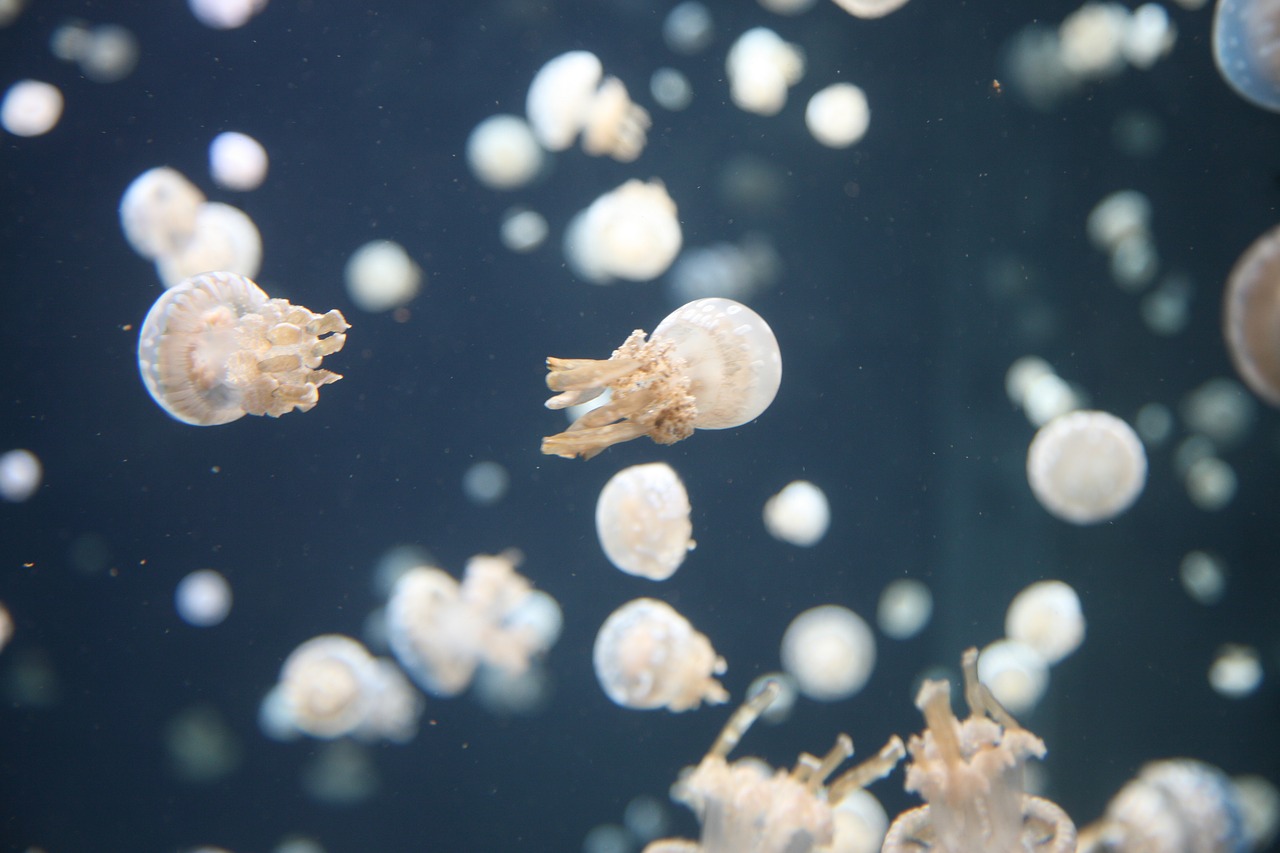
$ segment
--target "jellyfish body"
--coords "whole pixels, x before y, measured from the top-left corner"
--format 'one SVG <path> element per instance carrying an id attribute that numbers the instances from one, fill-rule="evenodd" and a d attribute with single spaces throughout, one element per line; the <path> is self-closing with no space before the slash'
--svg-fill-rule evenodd
<path id="1" fill-rule="evenodd" d="M 1046 580 L 1031 584 L 1016 595 L 1007 610 L 1005 628 L 1007 637 L 1020 642 L 1034 650 L 1046 664 L 1054 665 L 1075 651 L 1083 641 L 1086 629 L 1079 596 L 1071 586 L 1059 580 Z"/>
<path id="2" fill-rule="evenodd" d="M 689 517 L 691 510 L 687 493 L 678 475 L 668 464 L 659 462 L 628 467 L 612 477 L 601 491 L 596 508 L 596 528 L 602 548 L 611 563 L 622 572 L 655 580 L 665 580 L 675 573 L 695 544 L 691 538 L 692 527 Z"/>
<path id="3" fill-rule="evenodd" d="M 1137 499 L 1144 488 L 1147 470 L 1146 456 L 1140 439 L 1128 424 L 1111 414 L 1099 411 L 1072 411 L 1055 418 L 1038 431 L 1028 450 L 1026 466 L 1028 480 L 1035 496 L 1044 508 L 1060 519 L 1082 525 L 1110 520 L 1127 510 Z"/>
<path id="4" fill-rule="evenodd" d="M 795 679 L 800 692 L 809 698 L 820 701 L 838 701 L 854 695 L 864 687 L 875 666 L 875 647 L 874 636 L 864 620 L 851 610 L 837 605 L 824 605 L 804 611 L 793 620 L 784 633 L 780 654 L 784 670 Z"/>
<path id="5" fill-rule="evenodd" d="M 1229 275 L 1224 296 L 1223 327 L 1228 351 L 1239 375 L 1252 391 L 1272 406 L 1280 406 L 1280 227 L 1275 227 L 1261 236 L 1241 255 Z"/>
<path id="6" fill-rule="evenodd" d="M 647 183 L 633 179 L 602 195 L 573 218 L 565 233 L 565 254 L 575 273 L 593 284 L 608 284 L 615 280 L 646 281 L 657 277 L 669 268 L 682 246 L 683 237 L 677 216 L 677 208 L 661 181 L 654 180 Z"/>
<path id="7" fill-rule="evenodd" d="M 584 151 L 593 156 L 607 155 L 623 163 L 635 160 L 643 150 L 650 121 L 647 111 L 631 102 L 624 84 L 615 77 L 604 77 L 600 60 L 587 50 L 576 50 L 559 55 L 545 64 L 533 78 L 526 100 L 526 113 L 535 136 L 547 150 L 556 151 L 567 149 L 580 134 Z"/>
<path id="8" fill-rule="evenodd" d="M 775 116 L 785 105 L 789 88 L 799 82 L 804 73 L 805 61 L 803 52 L 798 46 L 784 41 L 772 30 L 762 27 L 755 27 L 743 33 L 732 45 L 726 57 L 726 75 L 729 80 L 731 97 L 735 104 L 743 110 L 765 116 Z"/>
<path id="9" fill-rule="evenodd" d="M 348 324 L 336 309 L 322 316 L 282 299 L 271 299 L 253 281 L 235 273 L 213 272 L 194 276 L 167 290 L 151 308 L 142 326 L 137 353 L 143 383 L 154 400 L 172 417 L 187 424 L 206 426 L 227 423 L 249 414 L 277 417 L 295 409 L 308 412 L 318 401 L 319 387 L 337 381 L 342 376 L 319 367 L 324 357 L 342 349 Z"/>
<path id="10" fill-rule="evenodd" d="M 559 393 L 547 401 L 547 408 L 560 409 L 593 400 L 607 389 L 613 393 L 609 402 L 582 415 L 566 431 L 543 439 L 542 453 L 570 458 L 590 458 L 610 446 L 648 434 L 657 443 L 670 444 L 690 436 L 695 428 L 720 429 L 741 425 L 760 415 L 774 399 L 781 380 L 781 359 L 774 333 L 760 316 L 742 304 L 723 298 L 706 298 L 687 303 L 664 319 L 646 342 L 644 331 L 636 330 L 608 360 L 548 358 L 547 387 Z"/>
<path id="11" fill-rule="evenodd" d="M 153 260 L 179 252 L 195 233 L 198 213 L 206 199 L 203 193 L 181 173 L 169 167 L 158 167 L 146 171 L 133 180 L 126 189 L 120 202 L 119 213 L 122 229 L 132 248 L 142 257 Z"/>
<path id="12" fill-rule="evenodd" d="M 1245 100 L 1263 109 L 1280 112 L 1280 31 L 1280 4 L 1273 0 L 1218 0 L 1214 11 L 1213 30 L 1213 56 L 1220 74 L 1232 89 Z"/>

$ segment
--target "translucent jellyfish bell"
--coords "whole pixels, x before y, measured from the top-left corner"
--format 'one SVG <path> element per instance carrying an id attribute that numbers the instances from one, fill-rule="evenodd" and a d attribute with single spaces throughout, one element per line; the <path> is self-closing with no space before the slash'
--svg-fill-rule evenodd
<path id="1" fill-rule="evenodd" d="M 1077 524 L 1092 524 L 1112 519 L 1127 510 L 1136 500 L 1144 488 L 1147 470 L 1146 456 L 1140 439 L 1127 423 L 1111 414 L 1099 411 L 1073 411 L 1055 418 L 1038 431 L 1029 448 L 1026 467 L 1029 482 L 1037 500 L 1055 517 Z"/>
<path id="2" fill-rule="evenodd" d="M 0 103 L 0 126 L 14 135 L 25 137 L 39 136 L 49 132 L 56 126 L 63 112 L 64 100 L 61 90 L 52 84 L 41 81 L 27 79 L 16 82 L 8 89 Z"/>
<path id="3" fill-rule="evenodd" d="M 182 249 L 195 233 L 198 213 L 206 199 L 203 193 L 181 173 L 169 167 L 157 167 L 142 173 L 129 184 L 120 202 L 119 212 L 123 233 L 131 246 L 142 258 L 153 259 L 174 254 Z"/>
<path id="4" fill-rule="evenodd" d="M 686 490 L 678 475 L 668 464 L 659 462 L 628 467 L 614 475 L 601 491 L 596 508 L 596 528 L 601 545 L 610 562 L 622 572 L 655 580 L 665 580 L 675 573 L 695 544 L 691 538 L 690 505 Z"/>
<path id="5" fill-rule="evenodd" d="M 318 401 L 319 387 L 339 380 L 342 376 L 319 367 L 324 357 L 342 350 L 349 325 L 337 309 L 321 315 L 282 299 L 271 299 L 251 280 L 235 273 L 213 272 L 197 275 L 167 290 L 151 308 L 141 328 L 138 351 L 139 372 L 150 395 L 170 416 L 185 423 L 204 426 L 228 423 L 248 414 L 277 417 L 295 409 L 308 412 Z"/>
<path id="6" fill-rule="evenodd" d="M 683 239 L 676 206 L 661 181 L 653 180 L 647 183 L 633 179 L 602 195 L 575 217 L 566 231 L 565 242 L 566 255 L 575 273 L 593 283 L 606 284 L 616 279 L 644 281 L 655 278 L 667 270 L 680 250 Z"/>
<path id="7" fill-rule="evenodd" d="M 624 84 L 615 77 L 603 77 L 603 68 L 598 58 L 588 51 L 576 50 L 560 55 L 547 62 L 533 78 L 526 100 L 526 113 L 535 135 L 544 147 L 552 151 L 566 150 L 581 133 L 584 152 L 594 156 L 607 155 L 621 162 L 634 161 L 643 150 L 650 121 L 648 111 L 631 102 Z"/>
<path id="8" fill-rule="evenodd" d="M 803 52 L 798 46 L 784 41 L 772 30 L 762 27 L 758 27 L 745 31 L 732 45 L 726 57 L 726 75 L 729 79 L 731 98 L 738 107 L 746 111 L 765 116 L 775 116 L 785 105 L 789 88 L 799 82 L 804 73 L 805 61 Z"/>
<path id="9" fill-rule="evenodd" d="M 1229 275 L 1224 296 L 1223 327 L 1227 348 L 1238 373 L 1252 391 L 1272 406 L 1280 406 L 1280 324 L 1276 323 L 1280 315 L 1280 227 L 1275 227 L 1263 234 L 1240 256 Z"/>
<path id="10" fill-rule="evenodd" d="M 750 308 L 728 299 L 708 298 L 687 303 L 664 319 L 646 342 L 643 330 L 636 330 L 608 360 L 548 358 L 547 387 L 559 393 L 546 402 L 548 408 L 561 409 L 597 398 L 608 388 L 613 393 L 610 402 L 584 414 L 564 432 L 542 439 L 542 453 L 550 455 L 590 458 L 608 447 L 646 434 L 659 444 L 670 444 L 690 436 L 695 428 L 720 429 L 738 426 L 758 417 L 774 399 L 781 380 L 781 358 L 775 337 L 766 322 Z"/>
<path id="11" fill-rule="evenodd" d="M 796 680 L 798 688 L 803 695 L 818 701 L 839 701 L 854 695 L 864 687 L 875 666 L 875 645 L 874 636 L 864 620 L 851 610 L 837 605 L 825 605 L 806 610 L 794 619 L 784 633 L 780 654 L 784 670 Z"/>
<path id="12" fill-rule="evenodd" d="M 1277 50 L 1280 46 L 1280 6 L 1270 0 L 1218 0 L 1215 8 L 1213 26 L 1213 55 L 1220 74 L 1232 89 L 1245 100 L 1263 109 L 1280 113 L 1280 63 L 1277 59 Z"/>
<path id="13" fill-rule="evenodd" d="M 1079 597 L 1071 586 L 1059 580 L 1046 580 L 1034 583 L 1020 591 L 1013 599 L 1006 613 L 1005 630 L 1007 636 L 1031 648 L 1049 665 L 1056 664 L 1075 651 L 1083 643 L 1086 627 Z"/>

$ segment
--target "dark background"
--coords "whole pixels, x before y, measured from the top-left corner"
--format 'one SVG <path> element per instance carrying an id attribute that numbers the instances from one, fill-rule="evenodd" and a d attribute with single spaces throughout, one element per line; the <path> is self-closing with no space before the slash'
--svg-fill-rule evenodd
<path id="1" fill-rule="evenodd" d="M 1081 529 L 1053 520 L 1032 499 L 1022 467 L 1032 430 L 1003 394 L 1004 369 L 1033 352 L 1122 418 L 1232 371 L 1218 335 L 1220 287 L 1237 254 L 1277 220 L 1280 120 L 1240 102 L 1217 77 L 1208 50 L 1211 10 L 1170 9 L 1180 40 L 1157 67 L 1084 88 L 1047 114 L 992 89 L 1007 38 L 1033 19 L 1057 24 L 1073 4 L 916 1 L 883 21 L 856 21 L 825 0 L 801 18 L 779 18 L 746 1 L 713 0 L 717 40 L 699 57 L 674 56 L 659 37 L 667 2 L 337 2 L 278 0 L 243 30 L 216 33 L 199 25 L 181 2 L 34 2 L 0 37 L 0 85 L 28 76 L 60 85 L 68 102 L 61 124 L 44 138 L 0 137 L 0 272 L 5 320 L 0 448 L 29 447 L 45 464 L 44 486 L 28 503 L 0 505 L 0 595 L 18 626 L 0 661 L 0 680 L 41 661 L 57 676 L 52 702 L 31 705 L 10 688 L 0 713 L 0 843 L 6 849 L 170 851 L 206 842 L 238 851 L 268 850 L 286 833 L 311 834 L 330 851 L 569 850 L 641 792 L 663 797 L 681 766 L 697 761 L 728 714 L 725 708 L 682 714 L 624 711 L 608 703 L 591 675 L 590 646 L 604 616 L 629 598 L 655 593 L 683 611 L 726 657 L 734 702 L 756 675 L 775 668 L 782 630 L 801 609 L 835 601 L 871 617 L 881 588 L 894 577 L 921 577 L 935 591 L 934 623 L 907 644 L 880 638 L 877 671 L 859 697 L 827 706 L 803 701 L 787 725 L 753 731 L 744 748 L 783 765 L 849 731 L 863 754 L 922 725 L 911 701 L 919 673 L 1000 636 L 1011 596 L 1036 578 L 1061 577 L 1080 591 L 1090 631 L 1082 649 L 1054 669 L 1049 695 L 1026 723 L 1048 741 L 1048 793 L 1084 825 L 1145 760 L 1182 754 L 1278 780 L 1275 610 L 1280 599 L 1276 414 L 1263 411 L 1249 442 L 1225 455 L 1241 479 L 1236 501 L 1217 514 L 1194 509 L 1171 465 L 1171 446 L 1151 450 L 1148 490 L 1117 522 Z M 315 742 L 273 743 L 257 730 L 257 706 L 289 651 L 315 633 L 361 633 L 378 556 L 399 543 L 420 544 L 456 574 L 470 554 L 520 547 L 524 572 L 562 603 L 567 629 L 548 660 L 556 695 L 539 716 L 497 719 L 469 698 L 430 701 L 417 740 L 372 749 L 381 788 L 369 802 L 341 809 L 308 800 L 298 780 Z M 537 442 L 564 422 L 542 407 L 545 355 L 603 357 L 634 328 L 651 329 L 672 308 L 660 283 L 595 287 L 574 280 L 561 261 L 559 234 L 572 213 L 629 177 L 661 177 L 678 203 L 687 247 L 765 232 L 784 262 L 779 282 L 751 302 L 775 329 L 786 365 L 780 395 L 758 422 L 663 448 L 638 440 L 585 463 L 540 456 Z M 163 163 L 182 170 L 214 198 L 243 206 L 263 232 L 263 289 L 321 312 L 338 306 L 353 324 L 346 349 L 329 361 L 343 375 L 312 413 L 199 429 L 166 418 L 136 376 L 136 330 L 161 285 L 121 236 L 115 207 L 132 177 Z M 482 188 L 461 157 L 469 129 L 494 111 L 520 112 L 531 75 L 554 54 L 589 48 L 648 106 L 648 74 L 669 63 L 690 75 L 696 99 L 683 114 L 656 108 L 648 149 L 630 166 L 564 152 L 539 186 L 504 195 Z M 663 458 L 680 471 L 691 496 L 697 551 L 661 587 L 614 571 L 595 542 L 592 511 L 600 486 L 622 466 Z M 1196 285 L 1191 326 L 1170 339 L 1152 336 L 1083 233 L 1086 214 L 1106 194 L 1129 187 L 1150 195 L 1163 270 L 1184 271 Z M 734 37 L 760 24 L 805 47 L 809 71 L 777 118 L 750 117 L 728 103 L 722 58 Z M 357 312 L 343 292 L 341 268 L 354 248 L 375 237 L 401 241 L 430 277 L 405 322 Z M 200 702 L 217 708 L 241 741 L 244 759 L 228 778 L 205 786 L 179 783 L 169 771 L 161 736 L 166 720 Z M 100 87 L 48 54 L 51 31 L 69 17 L 128 25 L 143 49 L 132 77 Z M 790 479 L 815 480 L 831 500 L 832 530 L 813 550 L 775 543 L 759 523 L 762 503 Z M 802 124 L 808 95 L 838 78 L 861 84 L 873 107 L 868 138 L 847 152 L 820 148 Z M 266 186 L 247 195 L 216 191 L 206 173 L 207 142 L 224 128 L 251 133 L 273 157 Z M 171 606 L 175 582 L 200 566 L 223 571 L 236 591 L 232 617 L 212 631 L 186 627 Z M 1204 673 L 1222 642 L 1250 642 L 1261 650 L 1269 678 L 1255 696 L 1232 702 L 1211 692 Z M 723 166 L 742 153 L 764 160 L 782 180 L 780 197 L 763 209 L 728 208 L 716 190 Z M 1223 554 L 1232 572 L 1225 601 L 1209 609 L 1189 601 L 1176 580 L 1179 558 L 1192 547 Z M 501 211 L 518 200 L 544 213 L 554 231 L 537 254 L 513 256 L 496 239 Z M 1127 158 L 1112 145 L 1112 123 L 1137 107 L 1161 120 L 1165 142 L 1153 157 Z M 481 509 L 461 498 L 460 478 L 477 459 L 500 461 L 513 480 L 506 501 Z M 911 804 L 897 775 L 875 787 L 891 815 Z M 1013 295 L 990 282 L 998 265 L 1018 271 Z M 694 835 L 693 817 L 676 807 L 677 829 Z"/>

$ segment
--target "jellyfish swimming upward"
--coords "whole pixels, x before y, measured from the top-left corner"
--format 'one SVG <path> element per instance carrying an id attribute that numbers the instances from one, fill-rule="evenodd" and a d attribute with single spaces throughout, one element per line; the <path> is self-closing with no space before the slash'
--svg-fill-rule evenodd
<path id="1" fill-rule="evenodd" d="M 664 319 L 647 339 L 644 331 L 636 329 L 608 360 L 547 358 L 547 387 L 559 393 L 546 402 L 547 408 L 560 409 L 592 401 L 608 390 L 611 400 L 579 417 L 565 432 L 542 439 L 542 453 L 567 458 L 591 458 L 610 446 L 646 435 L 658 444 L 671 444 L 690 436 L 695 429 L 721 429 L 738 426 L 756 418 L 772 403 L 781 381 L 781 359 L 777 342 L 768 324 L 750 308 L 726 298 L 706 298 L 687 303 Z"/>

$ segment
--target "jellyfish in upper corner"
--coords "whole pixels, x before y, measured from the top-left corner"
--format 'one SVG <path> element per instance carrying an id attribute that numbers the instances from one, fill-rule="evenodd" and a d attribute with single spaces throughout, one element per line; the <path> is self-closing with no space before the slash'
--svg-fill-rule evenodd
<path id="1" fill-rule="evenodd" d="M 1258 107 L 1274 112 L 1280 112 L 1280 60 L 1276 51 L 1280 46 L 1280 6 L 1273 0 L 1218 0 L 1215 7 L 1213 25 L 1213 56 L 1221 76 L 1239 96 Z"/>
<path id="2" fill-rule="evenodd" d="M 138 350 L 139 371 L 150 395 L 170 416 L 185 423 L 202 426 L 224 424 L 250 414 L 277 417 L 294 410 L 308 411 L 318 403 L 319 388 L 343 377 L 320 367 L 324 357 L 342 350 L 349 326 L 336 308 L 322 315 L 282 299 L 272 299 L 247 277 L 230 272 L 211 272 L 192 276 L 166 291 L 151 308 L 141 328 Z"/>
<path id="3" fill-rule="evenodd" d="M 727 298 L 706 298 L 687 303 L 664 319 L 647 340 L 644 331 L 636 329 L 608 360 L 548 358 L 547 386 L 558 394 L 546 402 L 547 408 L 560 409 L 593 400 L 610 389 L 611 401 L 580 416 L 566 431 L 543 439 L 541 452 L 566 458 L 591 458 L 608 447 L 646 435 L 659 444 L 672 444 L 693 434 L 694 429 L 722 429 L 741 425 L 759 416 L 774 399 L 781 380 L 781 358 L 776 339 L 767 323 L 748 307 Z"/>
<path id="4" fill-rule="evenodd" d="M 526 113 L 535 135 L 542 146 L 551 151 L 566 150 L 581 134 L 581 144 L 587 154 L 595 156 L 607 155 L 621 162 L 631 162 L 637 158 L 645 146 L 647 130 L 651 123 L 648 112 L 631 101 L 625 86 L 617 77 L 603 75 L 603 67 L 596 55 L 584 50 L 576 50 L 559 55 L 545 64 L 533 78 L 526 100 Z"/>

